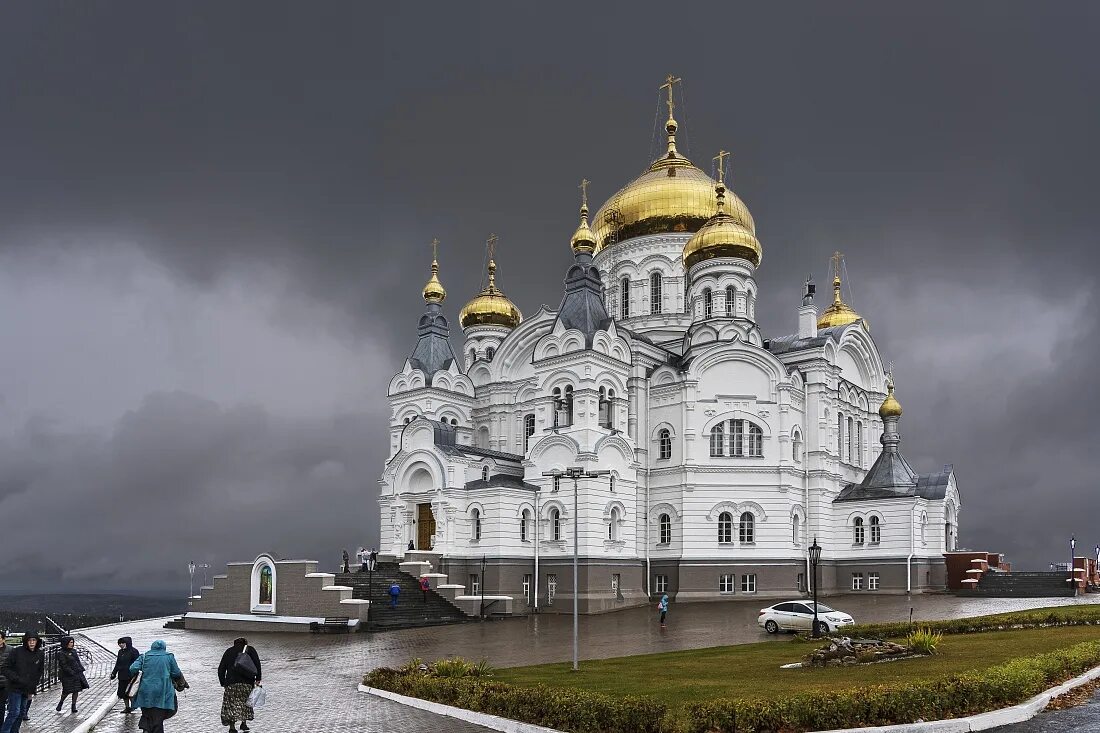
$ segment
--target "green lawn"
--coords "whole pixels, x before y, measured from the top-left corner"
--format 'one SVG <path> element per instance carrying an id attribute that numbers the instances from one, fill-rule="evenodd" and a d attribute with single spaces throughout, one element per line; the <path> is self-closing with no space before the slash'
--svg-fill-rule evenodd
<path id="1" fill-rule="evenodd" d="M 953 635 L 945 635 L 935 656 L 882 664 L 852 667 L 781 670 L 779 665 L 799 661 L 813 646 L 802 643 L 782 641 L 691 650 L 581 662 L 581 670 L 574 674 L 569 663 L 494 670 L 495 679 L 520 685 L 572 686 L 613 695 L 647 695 L 677 707 L 685 703 L 722 697 L 741 698 L 768 698 L 805 691 L 847 689 L 888 682 L 932 680 L 956 673 L 989 668 L 1014 658 L 1052 651 L 1084 641 L 1100 640 L 1100 626 L 1079 626 Z"/>

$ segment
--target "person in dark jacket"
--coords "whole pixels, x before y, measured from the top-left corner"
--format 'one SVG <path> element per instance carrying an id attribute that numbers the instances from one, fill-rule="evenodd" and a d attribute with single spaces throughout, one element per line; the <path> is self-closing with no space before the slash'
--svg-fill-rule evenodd
<path id="1" fill-rule="evenodd" d="M 114 668 L 111 674 L 111 680 L 118 680 L 117 696 L 124 701 L 125 707 L 122 714 L 130 714 L 134 711 L 130 706 L 130 698 L 127 693 L 128 686 L 133 677 L 129 670 L 131 665 L 140 655 L 133 646 L 132 637 L 123 637 L 118 639 L 119 650 Z"/>
<path id="2" fill-rule="evenodd" d="M 0 671 L 0 676 L 4 676 L 7 686 L 7 712 L 0 728 L 0 733 L 18 733 L 23 720 L 25 702 L 34 695 L 43 673 L 44 665 L 44 656 L 41 646 L 41 640 L 36 632 L 27 632 L 23 638 L 21 646 L 9 652 Z"/>
<path id="3" fill-rule="evenodd" d="M 56 708 L 58 712 L 62 711 L 67 697 L 71 696 L 71 711 L 74 715 L 78 712 L 77 703 L 79 693 L 90 686 L 86 678 L 85 669 L 75 649 L 75 639 L 70 636 L 66 636 L 61 639 L 61 649 L 58 659 L 58 666 L 59 676 L 62 688 L 62 696 Z"/>
<path id="4" fill-rule="evenodd" d="M 237 721 L 241 722 L 240 731 L 249 731 L 248 721 L 254 720 L 254 709 L 247 703 L 253 688 L 261 685 L 262 679 L 261 661 L 256 650 L 248 644 L 247 639 L 242 637 L 234 640 L 234 644 L 224 652 L 218 668 L 218 680 L 224 689 L 221 713 L 222 725 L 228 725 L 230 733 L 234 733 L 237 729 L 235 725 Z M 242 654 L 251 660 L 255 670 L 255 674 L 244 664 L 237 664 Z"/>

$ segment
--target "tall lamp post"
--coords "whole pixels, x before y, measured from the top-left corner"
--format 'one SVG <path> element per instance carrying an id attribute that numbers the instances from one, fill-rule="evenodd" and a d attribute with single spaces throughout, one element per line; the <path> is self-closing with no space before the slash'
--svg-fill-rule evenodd
<path id="1" fill-rule="evenodd" d="M 815 537 L 813 543 L 809 549 L 812 579 L 813 613 L 812 631 L 810 635 L 814 638 L 820 637 L 820 632 L 818 618 L 818 605 L 817 600 L 818 578 L 818 574 L 817 570 L 822 550 Z"/>
<path id="2" fill-rule="evenodd" d="M 562 477 L 571 478 L 574 483 L 574 511 L 573 515 L 574 527 L 573 585 L 573 654 L 572 667 L 573 671 L 578 671 L 579 629 L 579 575 L 578 571 L 579 557 L 579 521 L 578 510 L 579 478 L 595 478 L 610 474 L 608 470 L 587 471 L 582 467 L 571 467 L 563 471 L 559 470 L 543 473 L 544 476 Z"/>
<path id="3" fill-rule="evenodd" d="M 190 600 L 194 597 L 193 584 L 194 576 L 196 565 L 193 560 L 188 563 L 188 567 L 190 579 L 190 583 L 189 604 L 190 606 Z"/>
<path id="4" fill-rule="evenodd" d="M 1074 592 L 1075 597 L 1077 594 L 1077 585 L 1075 577 L 1074 558 L 1075 560 L 1075 536 L 1071 536 L 1071 560 L 1069 566 L 1069 579 Z"/>
<path id="5" fill-rule="evenodd" d="M 1100 545 L 1095 546 L 1096 560 L 1093 569 L 1093 575 L 1095 576 L 1100 573 Z"/>

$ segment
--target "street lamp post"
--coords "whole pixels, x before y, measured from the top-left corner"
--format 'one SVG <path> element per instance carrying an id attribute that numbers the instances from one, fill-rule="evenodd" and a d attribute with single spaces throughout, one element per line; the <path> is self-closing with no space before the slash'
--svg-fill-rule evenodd
<path id="1" fill-rule="evenodd" d="M 190 606 L 190 599 L 193 599 L 194 595 L 193 586 L 194 575 L 196 567 L 196 565 L 193 560 L 188 563 L 188 567 L 190 579 L 190 583 L 189 604 Z"/>
<path id="2" fill-rule="evenodd" d="M 1075 536 L 1071 536 L 1071 558 L 1069 566 L 1069 579 L 1074 592 L 1075 597 L 1077 594 L 1077 585 L 1075 577 L 1075 570 L 1074 566 L 1075 554 Z"/>
<path id="3" fill-rule="evenodd" d="M 812 578 L 813 614 L 813 618 L 811 636 L 816 639 L 820 636 L 820 632 L 818 618 L 818 604 L 817 600 L 818 578 L 818 574 L 817 570 L 822 550 L 815 537 L 813 543 L 809 549 Z"/>
<path id="4" fill-rule="evenodd" d="M 574 483 L 574 512 L 573 516 L 574 528 L 573 589 L 573 660 L 572 667 L 573 671 L 578 671 L 579 629 L 579 574 L 578 570 L 579 562 L 579 519 L 578 512 L 579 478 L 595 478 L 610 474 L 608 470 L 587 471 L 582 467 L 571 467 L 563 471 L 559 470 L 543 473 L 544 476 L 562 477 L 571 478 Z"/>

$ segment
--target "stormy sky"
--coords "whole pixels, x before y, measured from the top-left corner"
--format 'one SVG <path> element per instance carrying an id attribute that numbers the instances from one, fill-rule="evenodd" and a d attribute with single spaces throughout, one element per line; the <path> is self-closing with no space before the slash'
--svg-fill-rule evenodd
<path id="1" fill-rule="evenodd" d="M 653 158 L 657 87 L 668 72 L 684 78 L 680 146 L 704 169 L 719 148 L 733 151 L 730 183 L 754 213 L 764 250 L 757 315 L 768 336 L 795 331 L 800 283 L 811 272 L 824 284 L 829 253 L 845 252 L 854 306 L 867 317 L 883 357 L 896 363 L 904 452 L 920 472 L 954 463 L 963 497 L 961 545 L 1006 552 L 1021 567 L 1065 559 L 1071 533 L 1087 548 L 1099 543 L 1095 366 L 1100 360 L 1096 227 L 1100 70 L 1095 50 L 1100 10 L 1086 3 L 607 3 L 62 3 L 33 0 L 0 6 L 0 590 L 181 592 L 188 559 L 218 565 L 266 551 L 334 563 L 340 548 L 376 541 L 378 480 L 386 450 L 386 384 L 412 347 L 433 236 L 437 238 L 450 318 L 480 286 L 485 237 L 498 233 L 498 282 L 527 314 L 559 302 L 582 176 L 597 206 Z"/>

